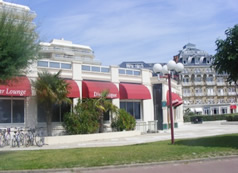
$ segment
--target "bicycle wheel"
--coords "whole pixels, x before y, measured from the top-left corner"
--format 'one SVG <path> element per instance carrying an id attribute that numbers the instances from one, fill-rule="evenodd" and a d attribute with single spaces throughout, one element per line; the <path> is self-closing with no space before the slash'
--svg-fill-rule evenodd
<path id="1" fill-rule="evenodd" d="M 2 135 L 0 137 L 0 147 L 4 147 L 4 139 Z"/>
<path id="2" fill-rule="evenodd" d="M 43 142 L 43 137 L 42 137 L 38 134 L 36 134 L 35 137 L 35 142 L 38 147 L 42 147 L 44 143 Z"/>
<path id="3" fill-rule="evenodd" d="M 10 145 L 11 139 L 11 135 L 10 134 L 6 134 L 5 137 L 5 144 L 6 146 Z"/>

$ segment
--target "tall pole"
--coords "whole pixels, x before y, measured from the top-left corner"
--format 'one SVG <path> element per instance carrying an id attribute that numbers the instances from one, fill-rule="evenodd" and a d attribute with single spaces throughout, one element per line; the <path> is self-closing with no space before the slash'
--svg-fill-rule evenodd
<path id="1" fill-rule="evenodd" d="M 168 76 L 168 80 L 169 92 L 169 101 L 170 113 L 171 127 L 171 143 L 174 144 L 174 128 L 173 117 L 172 102 L 172 98 L 171 83 L 171 75 L 169 72 Z"/>

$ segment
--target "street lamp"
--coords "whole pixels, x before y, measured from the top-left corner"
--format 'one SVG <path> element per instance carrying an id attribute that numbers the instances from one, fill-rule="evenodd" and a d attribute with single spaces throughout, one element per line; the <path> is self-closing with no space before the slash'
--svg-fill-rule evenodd
<path id="1" fill-rule="evenodd" d="M 184 67 L 182 63 L 176 63 L 175 61 L 171 60 L 167 63 L 168 64 L 163 66 L 160 64 L 156 64 L 153 66 L 153 70 L 158 76 L 158 80 L 160 80 L 159 75 L 160 77 L 160 73 L 164 73 L 162 74 L 167 75 L 168 80 L 169 94 L 169 103 L 170 111 L 171 127 L 171 143 L 174 144 L 174 126 L 173 117 L 172 104 L 172 100 L 171 83 L 171 71 L 175 71 L 179 73 L 183 71 Z"/>

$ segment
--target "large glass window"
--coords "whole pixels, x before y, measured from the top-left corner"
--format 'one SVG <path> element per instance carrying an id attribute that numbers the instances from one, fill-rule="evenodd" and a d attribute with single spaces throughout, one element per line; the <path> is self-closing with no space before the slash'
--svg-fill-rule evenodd
<path id="1" fill-rule="evenodd" d="M 43 67 L 48 67 L 48 62 L 46 61 L 38 61 L 37 64 L 38 66 Z"/>
<path id="2" fill-rule="evenodd" d="M 53 107 L 53 113 L 52 122 L 63 122 L 63 120 L 65 113 L 66 113 L 70 112 L 71 108 L 71 105 L 69 104 L 64 103 L 60 106 L 55 104 Z M 38 104 L 38 122 L 46 122 L 46 112 L 44 106 L 42 104 Z"/>
<path id="3" fill-rule="evenodd" d="M 60 63 L 54 62 L 50 62 L 50 67 L 55 68 L 60 68 Z"/>
<path id="4" fill-rule="evenodd" d="M 13 100 L 13 123 L 24 123 L 24 100 Z"/>
<path id="5" fill-rule="evenodd" d="M 5 99 L 7 100 L 0 100 L 0 123 L 24 123 L 24 100 L 9 100 Z"/>
<path id="6" fill-rule="evenodd" d="M 100 67 L 98 67 L 92 66 L 92 71 L 96 72 L 100 72 Z"/>
<path id="7" fill-rule="evenodd" d="M 82 65 L 82 70 L 86 71 L 90 71 L 90 66 L 88 66 Z"/>
<path id="8" fill-rule="evenodd" d="M 120 108 L 123 109 L 124 109 L 138 120 L 139 119 L 141 119 L 141 103 L 139 102 L 120 102 Z"/>
<path id="9" fill-rule="evenodd" d="M 71 69 L 71 64 L 61 63 L 61 68 L 64 69 Z"/>
<path id="10" fill-rule="evenodd" d="M 11 100 L 0 100 L 0 123 L 11 123 Z"/>

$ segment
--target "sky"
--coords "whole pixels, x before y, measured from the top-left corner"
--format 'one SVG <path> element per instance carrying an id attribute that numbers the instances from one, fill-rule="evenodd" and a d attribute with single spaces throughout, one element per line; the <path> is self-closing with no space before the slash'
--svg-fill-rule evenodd
<path id="1" fill-rule="evenodd" d="M 49 42 L 53 39 L 62 39 L 69 40 L 76 44 L 86 45 L 91 47 L 94 51 L 96 60 L 100 61 L 104 65 L 118 65 L 124 61 L 143 61 L 148 63 L 167 62 L 173 58 L 183 46 L 189 42 L 195 44 L 198 49 L 204 50 L 214 56 L 216 47 L 215 40 L 226 38 L 224 33 L 226 29 L 231 28 L 238 23 L 238 0 L 213 0 L 209 1 L 205 0 L 4 0 L 6 1 L 23 5 L 29 6 L 37 15 L 35 22 L 39 27 L 40 39 L 45 42 Z"/>

